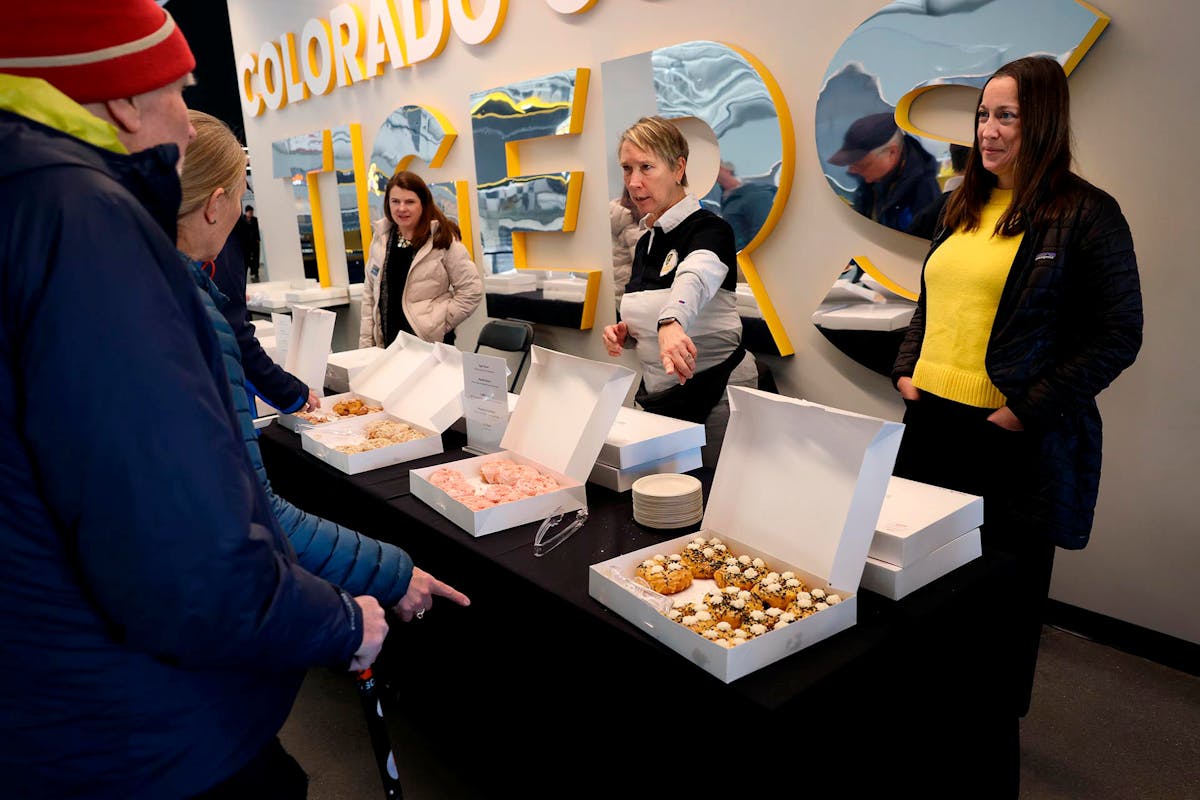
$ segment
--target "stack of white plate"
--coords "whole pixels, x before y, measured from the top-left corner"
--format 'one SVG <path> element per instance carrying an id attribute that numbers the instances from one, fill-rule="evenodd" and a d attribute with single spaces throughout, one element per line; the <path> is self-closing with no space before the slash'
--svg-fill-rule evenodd
<path id="1" fill-rule="evenodd" d="M 635 481 L 632 486 L 633 510 L 635 520 L 644 526 L 659 529 L 671 529 L 685 527 L 699 522 L 703 516 L 703 500 L 701 483 L 696 477 L 673 473 L 651 474 Z"/>

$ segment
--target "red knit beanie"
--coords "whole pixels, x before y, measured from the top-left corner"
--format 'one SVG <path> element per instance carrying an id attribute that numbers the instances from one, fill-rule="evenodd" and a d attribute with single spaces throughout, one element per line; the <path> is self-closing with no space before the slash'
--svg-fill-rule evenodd
<path id="1" fill-rule="evenodd" d="M 6 5 L 0 32 L 0 73 L 42 78 L 80 104 L 131 97 L 166 86 L 193 71 L 196 62 L 186 41 L 170 15 L 151 0 L 26 0 Z"/>

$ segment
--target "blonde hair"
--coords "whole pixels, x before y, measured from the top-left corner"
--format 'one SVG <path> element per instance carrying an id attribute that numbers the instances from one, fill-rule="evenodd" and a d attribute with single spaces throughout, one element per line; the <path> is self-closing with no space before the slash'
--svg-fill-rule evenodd
<path id="1" fill-rule="evenodd" d="M 623 132 L 618 143 L 618 155 L 622 144 L 627 141 L 639 149 L 656 155 L 666 161 L 670 169 L 674 170 L 678 158 L 683 158 L 685 167 L 680 184 L 687 187 L 686 162 L 689 155 L 689 145 L 682 133 L 673 123 L 659 116 L 642 117 L 642 118 Z"/>
<path id="2" fill-rule="evenodd" d="M 181 176 L 182 200 L 178 214 L 181 218 L 202 208 L 216 190 L 222 187 L 231 197 L 246 173 L 246 154 L 226 123 L 204 112 L 188 110 L 189 120 L 196 133 L 196 137 L 187 148 L 184 160 L 184 168 Z"/>

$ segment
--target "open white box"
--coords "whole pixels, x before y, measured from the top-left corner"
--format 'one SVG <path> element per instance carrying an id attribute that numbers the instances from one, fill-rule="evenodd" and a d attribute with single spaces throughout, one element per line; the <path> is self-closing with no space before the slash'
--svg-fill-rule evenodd
<path id="1" fill-rule="evenodd" d="M 704 446 L 706 442 L 704 425 L 671 418 L 624 406 L 618 410 L 616 418 L 597 459 L 598 463 L 620 468 L 635 466 Z"/>
<path id="2" fill-rule="evenodd" d="M 587 506 L 584 484 L 634 378 L 634 372 L 618 365 L 589 360 L 534 346 L 531 352 L 531 368 L 501 443 L 502 452 L 411 471 L 411 492 L 471 535 L 481 536 Z M 474 512 L 428 481 L 430 474 L 443 466 L 457 469 L 473 480 L 484 462 L 501 458 L 530 465 L 556 478 L 561 489 Z"/>
<path id="3" fill-rule="evenodd" d="M 977 528 L 951 540 L 927 555 L 903 567 L 869 557 L 866 562 L 861 583 L 862 587 L 894 600 L 898 600 L 957 568 L 981 556 L 981 531 Z"/>
<path id="4" fill-rule="evenodd" d="M 891 477 L 868 555 L 874 559 L 901 567 L 912 564 L 926 557 L 952 540 L 983 525 L 983 501 L 980 497 L 897 477 Z"/>
<path id="5" fill-rule="evenodd" d="M 362 416 L 348 421 L 304 428 L 301 433 L 303 449 L 347 474 L 354 474 L 443 452 L 441 433 L 462 414 L 462 373 L 461 354 L 456 348 L 440 343 L 429 345 L 432 350 L 431 356 L 399 383 L 383 402 L 385 414 L 370 420 Z M 427 436 L 361 453 L 346 453 L 336 450 L 337 446 L 358 441 L 367 425 L 387 416 L 407 423 Z M 388 370 L 384 364 L 380 374 Z"/>
<path id="6" fill-rule="evenodd" d="M 729 682 L 856 624 L 858 587 L 903 430 L 903 425 L 751 389 L 729 387 L 730 423 L 702 522 L 704 537 L 720 536 L 734 553 L 762 557 L 777 571 L 791 570 L 801 574 L 806 582 L 842 596 L 842 602 L 729 650 L 662 616 L 658 607 L 628 583 L 638 562 L 656 553 L 678 552 L 691 537 L 685 536 L 591 566 L 589 574 L 590 595 L 724 682 Z"/>
<path id="7" fill-rule="evenodd" d="M 354 377 L 365 369 L 385 352 L 383 348 L 375 347 L 369 347 L 339 352 L 330 354 L 327 361 L 324 383 L 326 387 L 338 392 L 346 392 L 350 390 L 350 382 Z"/>
<path id="8" fill-rule="evenodd" d="M 333 408 L 336 403 L 346 400 L 358 398 L 371 405 L 380 405 L 378 401 L 369 401 L 365 398 L 360 398 L 356 392 L 345 392 L 320 398 L 319 406 L 313 413 L 322 415 L 328 418 L 325 423 L 314 423 L 302 418 L 295 413 L 287 414 L 282 412 L 278 416 L 278 423 L 286 429 L 298 433 L 304 429 L 345 422 L 351 420 L 367 420 L 372 421 L 385 415 L 383 410 L 358 416 L 349 417 L 336 415 Z"/>
<path id="9" fill-rule="evenodd" d="M 435 346 L 407 333 L 401 332 L 389 347 L 356 374 L 350 385 L 350 391 L 322 398 L 318 411 L 332 415 L 333 404 L 342 400 L 357 397 L 371 405 L 384 407 L 384 400 L 401 387 L 421 368 L 434 358 Z M 291 414 L 279 414 L 279 421 L 282 427 L 297 432 L 313 425 Z M 338 419 L 338 423 L 352 418 Z M 366 415 L 362 418 L 369 417 L 373 420 L 375 416 Z M 321 425 L 331 425 L 333 421 Z"/>

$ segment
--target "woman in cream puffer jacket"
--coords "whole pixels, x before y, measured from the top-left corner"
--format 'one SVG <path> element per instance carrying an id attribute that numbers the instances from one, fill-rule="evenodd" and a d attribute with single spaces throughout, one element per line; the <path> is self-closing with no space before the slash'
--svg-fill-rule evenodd
<path id="1" fill-rule="evenodd" d="M 385 192 L 384 216 L 373 225 L 374 234 L 365 268 L 359 347 L 388 346 L 399 330 L 409 331 L 425 341 L 442 341 L 477 308 L 483 297 L 482 280 L 465 247 L 460 241 L 457 226 L 438 209 L 426 184 L 414 173 L 403 171 L 391 177 Z M 401 291 L 400 304 L 388 299 L 394 291 Z M 388 319 L 399 312 L 402 318 Z M 411 262 L 405 271 L 405 261 L 410 258 Z"/>

